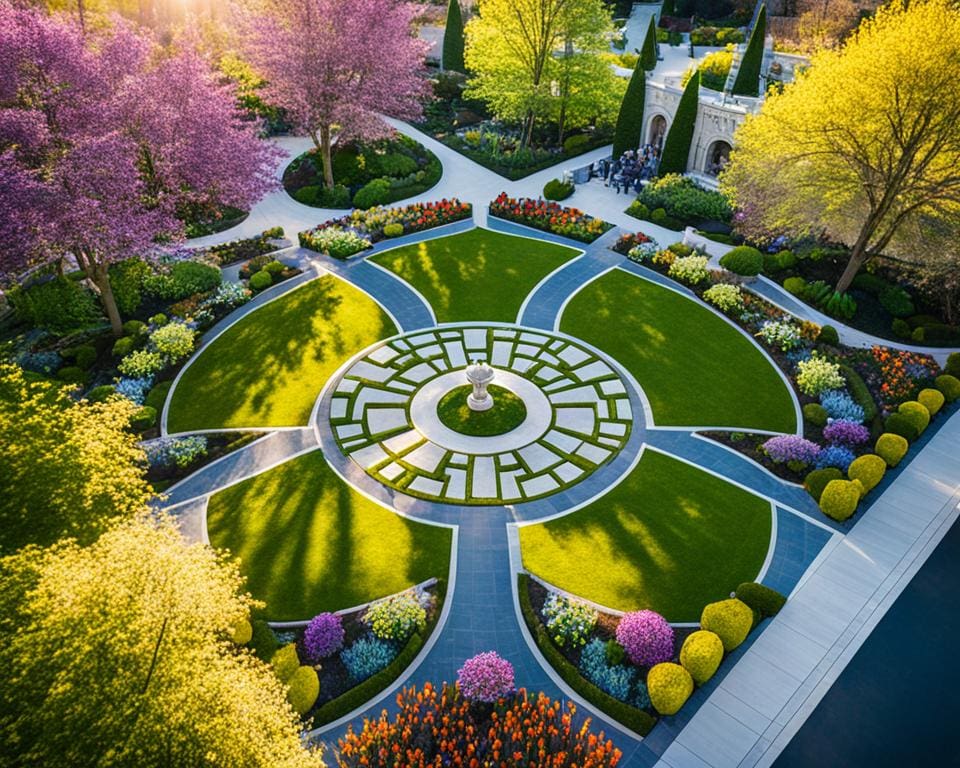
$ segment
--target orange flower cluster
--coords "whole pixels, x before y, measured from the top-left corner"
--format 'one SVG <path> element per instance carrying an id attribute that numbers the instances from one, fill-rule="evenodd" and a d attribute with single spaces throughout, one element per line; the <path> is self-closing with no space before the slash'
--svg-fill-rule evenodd
<path id="1" fill-rule="evenodd" d="M 540 693 L 535 699 L 522 689 L 514 696 L 492 705 L 472 704 L 463 699 L 455 686 L 445 686 L 439 691 L 428 682 L 420 693 L 413 687 L 404 689 L 397 697 L 399 712 L 391 722 L 385 710 L 378 720 L 366 720 L 360 734 L 350 730 L 340 742 L 339 764 L 344 768 L 363 766 L 390 768 L 421 768 L 447 766 L 461 766 L 468 768 L 614 768 L 622 754 L 604 735 L 590 732 L 587 718 L 579 728 L 575 724 L 576 705 L 569 703 L 565 712 L 559 703 Z"/>
<path id="2" fill-rule="evenodd" d="M 871 351 L 874 360 L 880 369 L 879 393 L 884 402 L 891 404 L 910 399 L 931 379 L 937 375 L 939 370 L 934 360 L 926 355 L 874 345 Z"/>
<path id="3" fill-rule="evenodd" d="M 513 199 L 503 192 L 490 204 L 489 211 L 491 215 L 586 242 L 592 242 L 613 226 L 602 220 L 592 217 L 577 209 L 564 207 L 555 202 L 550 202 L 540 199 L 525 198 Z"/>

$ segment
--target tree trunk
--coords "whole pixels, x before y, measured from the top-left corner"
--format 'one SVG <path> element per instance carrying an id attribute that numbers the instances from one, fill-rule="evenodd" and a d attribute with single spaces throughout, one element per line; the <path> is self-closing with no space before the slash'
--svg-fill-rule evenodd
<path id="1" fill-rule="evenodd" d="M 528 114 L 525 120 L 525 125 L 522 134 L 521 145 L 521 149 L 525 149 L 528 148 L 532 140 L 532 134 L 534 126 L 535 118 L 534 112 L 532 110 L 528 110 Z"/>
<path id="2" fill-rule="evenodd" d="M 86 255 L 82 256 L 78 255 L 78 260 L 88 278 L 95 284 L 100 293 L 101 302 L 110 322 L 114 336 L 119 337 L 123 335 L 122 321 L 111 286 L 108 270 L 108 265 L 95 262 L 92 258 Z"/>
<path id="3" fill-rule="evenodd" d="M 871 216 L 864 225 L 852 250 L 846 267 L 836 285 L 835 290 L 841 293 L 845 292 L 868 257 L 867 246 L 874 229 Z"/>
<path id="4" fill-rule="evenodd" d="M 320 128 L 320 146 L 324 175 L 325 185 L 331 189 L 334 187 L 334 179 L 332 165 L 331 138 L 331 131 L 329 125 Z"/>

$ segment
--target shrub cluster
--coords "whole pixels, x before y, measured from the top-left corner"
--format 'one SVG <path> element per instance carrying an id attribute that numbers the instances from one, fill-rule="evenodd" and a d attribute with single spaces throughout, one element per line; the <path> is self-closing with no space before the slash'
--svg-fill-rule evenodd
<path id="1" fill-rule="evenodd" d="M 732 219 L 732 209 L 726 196 L 719 192 L 703 189 L 691 178 L 677 174 L 666 174 L 645 185 L 636 200 L 651 211 L 662 208 L 666 215 L 684 222 L 698 223 L 704 220 L 728 222 Z"/>
<path id="2" fill-rule="evenodd" d="M 667 662 L 655 665 L 648 674 L 647 681 L 648 692 L 653 707 L 663 715 L 672 715 L 679 711 L 693 691 L 694 683 L 692 676 L 682 665 Z"/>
<path id="3" fill-rule="evenodd" d="M 680 663 L 690 674 L 694 682 L 698 685 L 702 685 L 714 675 L 722 660 L 724 651 L 723 644 L 718 635 L 712 632 L 704 630 L 699 630 L 689 635 L 684 642 L 680 654 Z"/>
<path id="4" fill-rule="evenodd" d="M 720 260 L 720 265 L 729 271 L 742 276 L 756 276 L 763 270 L 763 256 L 758 249 L 748 246 L 738 246 L 726 253 Z"/>
<path id="5" fill-rule="evenodd" d="M 733 598 L 712 603 L 704 607 L 701 616 L 701 628 L 713 632 L 718 635 L 726 652 L 732 651 L 744 641 L 753 625 L 753 613 L 749 606 L 738 599 Z"/>

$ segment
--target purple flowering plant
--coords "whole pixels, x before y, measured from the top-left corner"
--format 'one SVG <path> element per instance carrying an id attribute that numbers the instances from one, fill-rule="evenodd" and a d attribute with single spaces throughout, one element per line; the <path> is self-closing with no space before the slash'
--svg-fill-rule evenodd
<path id="1" fill-rule="evenodd" d="M 824 439 L 833 444 L 838 444 L 854 446 L 863 444 L 870 440 L 870 430 L 858 422 L 841 419 L 837 419 L 830 422 L 823 430 Z"/>
<path id="2" fill-rule="evenodd" d="M 492 703 L 515 693 L 514 670 L 511 664 L 502 658 L 496 652 L 488 651 L 477 655 L 467 660 L 458 672 L 458 682 L 461 693 L 468 701 Z"/>
<path id="3" fill-rule="evenodd" d="M 663 616 L 649 609 L 624 614 L 616 628 L 616 639 L 623 647 L 632 663 L 643 666 L 650 666 L 670 660 L 673 656 L 674 644 L 674 633 L 672 628 Z"/>
<path id="4" fill-rule="evenodd" d="M 798 461 L 808 465 L 817 460 L 821 450 L 817 444 L 797 435 L 782 435 L 773 437 L 763 443 L 762 448 L 771 460 L 776 463 L 783 463 L 793 461 Z"/>
<path id="5" fill-rule="evenodd" d="M 321 613 L 313 618 L 305 629 L 303 643 L 308 656 L 314 661 L 328 657 L 340 650 L 343 644 L 344 634 L 341 617 L 332 613 Z"/>

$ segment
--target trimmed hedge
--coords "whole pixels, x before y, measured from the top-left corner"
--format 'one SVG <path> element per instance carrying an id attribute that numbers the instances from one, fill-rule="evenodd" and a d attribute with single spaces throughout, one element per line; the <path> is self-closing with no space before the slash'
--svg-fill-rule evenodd
<path id="1" fill-rule="evenodd" d="M 651 71 L 655 69 L 657 63 L 656 44 L 656 27 L 653 13 L 650 17 L 648 27 L 641 50 L 638 65 L 647 71 Z"/>
<path id="2" fill-rule="evenodd" d="M 808 403 L 803 406 L 803 414 L 805 420 L 814 426 L 819 427 L 825 426 L 828 418 L 828 414 L 825 408 L 820 403 Z"/>
<path id="3" fill-rule="evenodd" d="M 826 486 L 832 480 L 842 479 L 843 473 L 836 466 L 814 470 L 807 474 L 804 480 L 804 488 L 818 503 Z"/>
<path id="4" fill-rule="evenodd" d="M 887 433 L 880 436 L 875 443 L 875 453 L 881 457 L 890 468 L 896 467 L 907 453 L 909 446 L 907 439 L 900 435 L 893 433 Z"/>
<path id="5" fill-rule="evenodd" d="M 763 57 L 766 31 L 766 5 L 761 5 L 759 12 L 732 88 L 732 94 L 755 97 L 759 95 L 760 76 Z"/>
<path id="6" fill-rule="evenodd" d="M 273 631 L 265 620 L 254 620 L 252 623 L 252 637 L 248 645 L 256 657 L 266 662 L 270 662 L 277 650 L 278 642 Z"/>
<path id="7" fill-rule="evenodd" d="M 745 582 L 738 586 L 735 593 L 736 597 L 752 609 L 760 613 L 761 617 L 766 618 L 775 616 L 786 603 L 787 598 L 776 590 L 755 582 Z"/>
<path id="8" fill-rule="evenodd" d="M 622 100 L 617 119 L 613 142 L 612 157 L 619 158 L 626 150 L 634 150 L 640 145 L 643 127 L 642 123 L 645 105 L 646 78 L 644 69 L 638 65 L 634 70 Z"/>
<path id="9" fill-rule="evenodd" d="M 917 430 L 918 435 L 923 433 L 929 424 L 931 416 L 930 412 L 924 405 L 917 401 L 905 401 L 898 406 L 898 413 L 907 417 Z"/>
<path id="10" fill-rule="evenodd" d="M 442 47 L 442 56 L 441 63 L 444 70 L 452 70 L 460 72 L 466 72 L 464 60 L 464 32 L 461 8 L 458 0 L 449 0 Z"/>
<path id="11" fill-rule="evenodd" d="M 960 352 L 954 352 L 949 355 L 943 370 L 945 374 L 952 376 L 956 378 L 960 379 Z"/>
<path id="12" fill-rule="evenodd" d="M 832 325 L 823 325 L 817 337 L 817 343 L 827 344 L 833 346 L 838 346 L 840 342 L 838 331 Z"/>
<path id="13" fill-rule="evenodd" d="M 859 480 L 867 493 L 877 486 L 884 477 L 887 467 L 886 460 L 875 454 L 866 454 L 854 460 L 848 468 L 848 477 L 852 480 Z"/>
<path id="14" fill-rule="evenodd" d="M 566 183 L 559 179 L 552 179 L 545 184 L 543 191 L 543 197 L 548 200 L 558 201 L 563 200 L 571 196 L 574 191 L 574 185 L 570 183 Z"/>
<path id="15" fill-rule="evenodd" d="M 894 412 L 888 416 L 884 424 L 885 432 L 900 436 L 910 442 L 914 442 L 920 436 L 916 426 L 916 420 L 904 414 L 898 412 Z"/>
<path id="16" fill-rule="evenodd" d="M 300 666 L 300 661 L 297 653 L 295 644 L 291 643 L 282 647 L 277 651 L 273 655 L 270 662 L 276 675 L 282 682 L 286 682 L 290 679 Z"/>
<path id="17" fill-rule="evenodd" d="M 844 521 L 854 514 L 859 503 L 863 486 L 855 481 L 837 479 L 829 482 L 824 490 L 819 503 L 821 511 L 829 517 L 839 522 Z"/>
<path id="18" fill-rule="evenodd" d="M 714 632 L 720 637 L 726 652 L 732 651 L 744 641 L 753 625 L 753 613 L 750 607 L 736 597 L 708 604 L 703 609 L 700 622 L 702 629 Z"/>
<path id="19" fill-rule="evenodd" d="M 945 395 L 936 389 L 925 388 L 918 393 L 917 401 L 927 409 L 931 416 L 935 416 L 941 409 L 945 402 Z"/>
<path id="20" fill-rule="evenodd" d="M 659 168 L 660 175 L 673 173 L 682 174 L 686 172 L 697 116 L 699 101 L 700 74 L 697 70 L 686 84 L 665 141 Z"/>
<path id="21" fill-rule="evenodd" d="M 710 679 L 716 672 L 722 660 L 724 651 L 722 641 L 715 633 L 704 630 L 694 632 L 686 638 L 680 652 L 680 663 L 690 674 L 697 685 L 702 685 Z"/>
<path id="22" fill-rule="evenodd" d="M 673 715 L 682 707 L 693 691 L 694 683 L 692 676 L 683 666 L 670 662 L 656 664 L 649 672 L 647 678 L 647 686 L 652 706 L 663 715 Z"/>
<path id="23" fill-rule="evenodd" d="M 530 601 L 526 574 L 518 574 L 518 589 L 521 611 L 528 628 L 538 647 L 550 664 L 563 680 L 588 701 L 606 714 L 642 736 L 646 736 L 657 722 L 649 713 L 630 706 L 614 698 L 595 686 L 584 678 L 576 667 L 568 661 L 552 642 L 545 628 L 537 617 Z"/>
<path id="24" fill-rule="evenodd" d="M 875 401 L 868 387 L 862 377 L 852 367 L 845 365 L 840 365 L 840 371 L 847 383 L 848 389 L 852 398 L 864 411 L 864 423 L 871 423 L 877 416 L 879 411 Z"/>
<path id="25" fill-rule="evenodd" d="M 757 276 L 763 269 L 763 257 L 760 251 L 750 246 L 737 246 L 720 258 L 720 266 L 740 276 Z"/>
<path id="26" fill-rule="evenodd" d="M 945 374 L 935 378 L 935 386 L 944 396 L 947 402 L 952 402 L 960 398 L 960 379 L 950 374 Z"/>
<path id="27" fill-rule="evenodd" d="M 294 711 L 303 716 L 313 707 L 320 693 L 320 682 L 316 671 L 311 666 L 300 666 L 292 675 L 288 681 L 287 699 Z"/>

